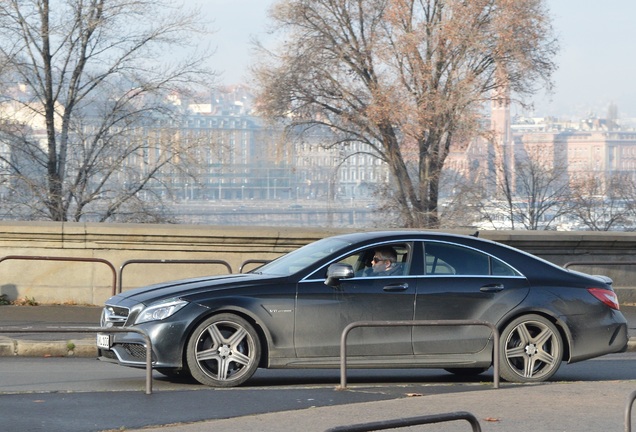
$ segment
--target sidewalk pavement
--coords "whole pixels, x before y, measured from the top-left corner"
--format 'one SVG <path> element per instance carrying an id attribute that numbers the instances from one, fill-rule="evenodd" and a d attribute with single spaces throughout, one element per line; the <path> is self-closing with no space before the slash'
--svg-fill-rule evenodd
<path id="1" fill-rule="evenodd" d="M 85 357 L 97 357 L 97 352 L 94 334 L 88 333 L 10 333 L 0 332 L 0 357 L 5 356 L 58 357 L 66 356 Z M 0 330 L 7 328 L 14 328 L 27 329 L 31 327 L 98 327 L 102 308 L 97 306 L 54 305 L 22 306 L 1 305 L 0 310 Z M 621 306 L 621 311 L 627 319 L 630 338 L 628 347 L 628 351 L 636 351 L 636 306 Z"/>

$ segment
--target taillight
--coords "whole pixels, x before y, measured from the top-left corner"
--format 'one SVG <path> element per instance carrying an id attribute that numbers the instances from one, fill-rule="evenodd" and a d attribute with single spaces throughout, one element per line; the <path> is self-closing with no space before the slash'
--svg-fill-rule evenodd
<path id="1" fill-rule="evenodd" d="M 617 296 L 615 292 L 611 290 L 600 288 L 588 288 L 588 292 L 589 292 L 595 297 L 608 306 L 613 309 L 619 310 L 619 304 Z"/>

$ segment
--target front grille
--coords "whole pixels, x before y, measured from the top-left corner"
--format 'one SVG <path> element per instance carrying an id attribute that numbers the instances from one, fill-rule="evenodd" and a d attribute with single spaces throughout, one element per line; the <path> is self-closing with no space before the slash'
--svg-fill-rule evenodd
<path id="1" fill-rule="evenodd" d="M 146 357 L 146 348 L 144 345 L 138 344 L 125 343 L 121 345 L 130 356 L 145 361 Z"/>
<path id="2" fill-rule="evenodd" d="M 102 311 L 100 322 L 102 327 L 123 327 L 127 320 L 129 313 L 129 308 L 106 305 Z"/>

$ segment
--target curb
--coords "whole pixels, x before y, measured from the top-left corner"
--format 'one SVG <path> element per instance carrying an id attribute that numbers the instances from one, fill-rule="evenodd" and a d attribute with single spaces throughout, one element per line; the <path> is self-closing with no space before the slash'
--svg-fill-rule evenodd
<path id="1" fill-rule="evenodd" d="M 63 341 L 39 341 L 5 338 L 0 339 L 0 357 L 9 357 L 13 356 L 24 357 L 87 357 L 85 358 L 97 357 L 97 349 L 94 339 L 71 339 Z"/>
<path id="2" fill-rule="evenodd" d="M 19 340 L 8 338 L 0 338 L 0 357 L 9 357 L 13 356 L 30 357 L 78 357 L 93 358 L 98 356 L 95 339 L 75 339 L 63 341 L 43 341 Z M 628 341 L 626 352 L 636 352 L 636 337 L 631 337 Z"/>

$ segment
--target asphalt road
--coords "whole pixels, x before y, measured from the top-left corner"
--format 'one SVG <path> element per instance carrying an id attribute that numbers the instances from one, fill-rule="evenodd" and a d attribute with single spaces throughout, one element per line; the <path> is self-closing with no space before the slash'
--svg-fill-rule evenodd
<path id="1" fill-rule="evenodd" d="M 415 370 L 348 371 L 348 390 L 338 392 L 339 370 L 279 371 L 261 370 L 242 387 L 234 389 L 211 389 L 192 382 L 172 382 L 158 374 L 154 374 L 152 395 L 145 395 L 145 370 L 120 367 L 87 358 L 50 358 L 0 357 L 0 431 L 56 431 L 84 432 L 112 430 L 172 432 L 196 432 L 216 430 L 321 432 L 332 427 L 372 421 L 442 413 L 460 410 L 473 413 L 480 420 L 482 431 L 625 431 L 626 398 L 636 389 L 636 352 L 628 352 L 563 366 L 550 382 L 533 385 L 501 384 L 501 389 L 492 389 L 492 370 L 471 381 L 461 380 L 440 370 Z M 43 306 L 34 308 L 2 306 L 0 310 L 0 326 L 81 325 L 95 326 L 100 308 L 86 307 Z M 469 431 L 468 424 L 455 423 L 420 428 L 420 431 Z M 622 307 L 629 322 L 630 333 L 634 338 L 636 307 Z M 33 339 L 34 335 L 21 334 L 14 337 Z M 36 336 L 43 338 L 60 337 L 54 334 Z"/>
<path id="2" fill-rule="evenodd" d="M 144 393 L 145 376 L 143 370 L 124 368 L 90 359 L 72 358 L 0 358 L 0 430 L 13 431 L 82 432 L 155 428 L 167 432 L 178 431 L 189 432 L 219 430 L 323 431 L 331 427 L 378 418 L 383 419 L 464 410 L 478 414 L 484 431 L 502 431 L 527 430 L 523 425 L 531 411 L 535 416 L 532 431 L 622 431 L 625 397 L 636 388 L 636 353 L 623 353 L 570 365 L 564 365 L 550 382 L 532 385 L 502 383 L 499 389 L 492 388 L 492 370 L 475 379 L 466 381 L 439 370 L 392 370 L 350 371 L 347 391 L 338 390 L 339 375 L 337 370 L 260 371 L 242 387 L 229 389 L 212 389 L 190 382 L 171 382 L 155 372 L 152 395 Z M 468 430 L 465 424 L 427 430 Z M 386 411 L 386 406 L 402 407 L 392 413 Z M 604 422 L 606 428 L 598 429 L 599 422 Z M 500 418 L 506 421 L 491 421 L 487 418 Z"/>

